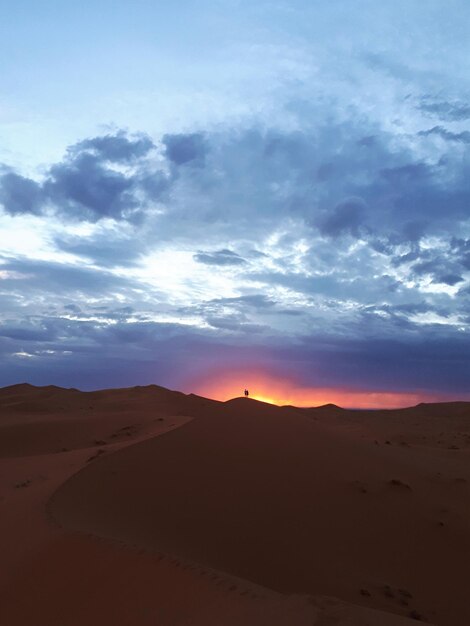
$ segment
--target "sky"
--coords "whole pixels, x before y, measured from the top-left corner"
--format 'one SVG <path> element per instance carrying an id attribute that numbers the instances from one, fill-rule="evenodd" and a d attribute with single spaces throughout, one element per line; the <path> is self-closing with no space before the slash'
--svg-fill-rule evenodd
<path id="1" fill-rule="evenodd" d="M 0 386 L 24 382 L 90 389 L 155 384 L 221 399 L 241 395 L 246 386 L 254 397 L 283 404 L 313 405 L 334 402 L 343 406 L 388 407 L 470 397 L 470 6 L 467 0 L 282 0 L 114 1 L 0 0 Z"/>

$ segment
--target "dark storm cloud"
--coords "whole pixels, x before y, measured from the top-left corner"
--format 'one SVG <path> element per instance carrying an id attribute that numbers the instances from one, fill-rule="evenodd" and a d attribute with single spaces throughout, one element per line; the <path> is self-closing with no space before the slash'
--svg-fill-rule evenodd
<path id="1" fill-rule="evenodd" d="M 163 136 L 162 141 L 165 147 L 165 151 L 166 155 L 171 162 L 177 165 L 183 165 L 188 163 L 202 165 L 207 150 L 207 146 L 204 137 L 201 133 L 194 133 L 190 134 L 167 134 Z"/>
<path id="2" fill-rule="evenodd" d="M 452 121 L 464 121 L 470 118 L 470 105 L 466 103 L 462 102 L 436 101 L 431 101 L 428 97 L 420 103 L 419 108 L 424 112 L 430 114 L 443 120 Z"/>
<path id="3" fill-rule="evenodd" d="M 405 221 L 400 227 L 400 232 L 397 237 L 397 241 L 405 241 L 414 243 L 420 240 L 426 232 L 427 224 L 425 219 L 419 219 L 421 220 Z M 393 241 L 393 236 L 389 239 Z"/>
<path id="4" fill-rule="evenodd" d="M 405 254 L 390 257 L 391 261 L 394 266 L 399 267 L 409 265 L 409 272 L 411 277 L 415 278 L 423 276 L 430 276 L 433 282 L 453 286 L 465 280 L 462 275 L 465 269 L 465 253 L 462 254 L 462 250 L 465 249 L 465 240 L 459 240 L 455 238 L 442 243 L 439 251 L 432 248 L 422 249 L 419 244 L 415 244 L 411 250 Z"/>
<path id="5" fill-rule="evenodd" d="M 38 328 L 33 325 L 22 325 L 0 324 L 0 337 L 22 341 L 32 342 L 45 341 L 49 341 L 57 336 L 53 329 L 45 327 Z"/>
<path id="6" fill-rule="evenodd" d="M 88 237 L 68 236 L 56 237 L 54 241 L 56 246 L 63 251 L 88 259 L 102 267 L 129 266 L 135 265 L 141 255 L 145 254 L 146 248 L 146 244 L 140 237 L 134 236 L 130 236 L 124 237 L 119 234 L 112 233 L 106 234 L 107 233 Z"/>
<path id="7" fill-rule="evenodd" d="M 122 131 L 114 135 L 106 135 L 80 141 L 69 149 L 69 153 L 76 154 L 88 151 L 100 156 L 104 160 L 112 162 L 123 162 L 130 161 L 146 155 L 156 146 L 148 136 L 143 135 L 134 139 L 129 139 Z"/>
<path id="8" fill-rule="evenodd" d="M 448 273 L 450 274 L 444 274 L 437 277 L 433 282 L 437 282 L 452 286 L 464 281 L 464 279 L 461 275 L 453 273 Z"/>
<path id="9" fill-rule="evenodd" d="M 417 136 L 429 136 L 433 135 L 438 136 L 447 141 L 451 141 L 458 142 L 465 144 L 470 144 L 470 131 L 463 131 L 458 133 L 452 132 L 441 126 L 435 126 L 425 131 L 420 131 Z"/>
<path id="10" fill-rule="evenodd" d="M 456 394 L 465 390 L 470 372 L 468 356 L 470 341 L 466 334 L 447 328 L 436 334 L 437 327 L 431 325 L 417 333 L 412 325 L 403 326 L 400 337 L 384 337 L 384 328 L 374 327 L 374 333 L 368 332 L 369 320 L 365 319 L 363 337 L 334 336 L 330 333 L 311 334 L 289 343 L 273 336 L 268 339 L 253 326 L 247 328 L 247 339 L 220 337 L 219 329 L 200 331 L 174 324 L 142 323 L 119 323 L 98 327 L 96 323 L 48 319 L 49 326 L 44 335 L 38 334 L 30 339 L 27 349 L 32 358 L 21 358 L 25 335 L 7 329 L 6 333 L 13 336 L 4 343 L 0 342 L 2 384 L 24 379 L 37 383 L 69 384 L 73 378 L 76 386 L 90 388 L 157 382 L 175 387 L 183 387 L 188 371 L 185 365 L 189 357 L 199 370 L 214 374 L 222 368 L 250 366 L 261 371 L 279 371 L 279 375 L 295 377 L 299 384 L 317 386 L 336 386 L 340 380 L 343 387 L 363 389 L 366 380 L 368 390 L 413 391 L 417 389 Z M 240 320 L 233 319 L 237 328 Z M 229 318 L 224 327 L 231 326 Z"/>
<path id="11" fill-rule="evenodd" d="M 193 257 L 197 262 L 209 265 L 218 265 L 222 266 L 227 265 L 239 265 L 247 263 L 243 258 L 234 252 L 228 249 L 222 249 L 214 252 L 199 252 Z"/>
<path id="12" fill-rule="evenodd" d="M 104 217 L 108 217 L 120 219 L 125 216 L 131 216 L 137 207 L 138 203 L 132 193 L 134 184 L 132 177 L 107 168 L 97 156 L 87 153 L 78 153 L 74 158 L 51 168 L 49 177 L 44 187 L 45 193 L 53 204 L 69 215 L 84 219 L 96 220 Z"/>
<path id="13" fill-rule="evenodd" d="M 347 233 L 358 238 L 360 232 L 360 228 L 364 219 L 366 211 L 366 206 L 362 199 L 358 198 L 351 198 L 341 202 L 337 205 L 322 218 L 319 223 L 319 228 L 321 233 L 334 238 Z"/>
<path id="14" fill-rule="evenodd" d="M 400 283 L 389 275 L 377 276 L 372 279 L 368 276 L 362 277 L 346 278 L 340 275 L 331 274 L 327 275 L 310 276 L 299 273 L 277 272 L 258 272 L 249 274 L 249 278 L 257 282 L 261 281 L 269 285 L 278 285 L 293 291 L 310 297 L 319 296 L 332 299 L 332 305 L 348 299 L 352 299 L 359 303 L 375 301 L 382 293 L 382 297 L 388 297 L 400 287 Z"/>
<path id="15" fill-rule="evenodd" d="M 12 215 L 28 213 L 33 214 L 40 214 L 42 209 L 43 193 L 40 185 L 34 181 L 10 171 L 5 172 L 7 173 L 0 174 L 0 203 L 6 212 Z"/>
<path id="16" fill-rule="evenodd" d="M 234 237 L 256 236 L 286 219 L 300 220 L 329 238 L 347 234 L 372 239 L 380 234 L 411 240 L 449 225 L 454 219 L 462 219 L 467 215 L 470 189 L 465 160 L 458 162 L 450 149 L 435 163 L 416 160 L 408 149 L 396 147 L 393 136 L 375 128 L 367 128 L 352 117 L 350 121 L 290 132 L 253 128 L 238 132 L 223 132 L 164 135 L 162 154 L 147 136 L 129 137 L 122 133 L 84 140 L 69 148 L 64 159 L 50 168 L 43 183 L 38 183 L 10 171 L 0 181 L 0 198 L 5 210 L 11 214 L 56 212 L 64 218 L 97 221 L 105 217 L 137 223 L 147 215 L 156 201 L 160 209 L 152 227 L 163 237 L 179 236 L 203 240 L 218 239 L 222 235 Z M 436 134 L 451 133 L 445 136 L 466 148 L 467 135 L 436 128 L 421 133 L 424 140 Z M 210 255 L 203 250 L 195 256 L 198 261 L 210 263 Z"/>
<path id="17" fill-rule="evenodd" d="M 214 328 L 240 333 L 240 332 L 249 334 L 262 332 L 268 328 L 263 325 L 249 322 L 249 320 L 243 314 L 229 314 L 221 316 L 210 315 L 205 318 L 208 324 Z"/>
<path id="18" fill-rule="evenodd" d="M 103 296 L 110 292 L 122 291 L 135 289 L 135 283 L 127 279 L 116 276 L 106 271 L 80 266 L 67 265 L 63 263 L 16 258 L 18 259 L 4 259 L 1 269 L 5 271 L 18 274 L 23 277 L 19 280 L 8 276 L 1 281 L 1 287 L 8 289 L 13 293 L 18 292 L 32 294 L 53 293 L 56 297 L 65 293 L 76 292 L 92 296 L 101 293 Z"/>
<path id="19" fill-rule="evenodd" d="M 410 163 L 408 164 L 390 168 L 385 168 L 380 170 L 380 174 L 389 182 L 394 185 L 404 186 L 409 184 L 418 183 L 423 180 L 431 178 L 431 172 L 429 166 L 423 163 L 419 162 L 417 163 Z"/>
<path id="20" fill-rule="evenodd" d="M 304 361 L 304 367 L 298 369 L 305 372 L 308 361 L 320 365 L 315 375 L 320 378 L 320 383 L 327 384 L 334 379 L 341 380 L 344 385 L 359 386 L 366 380 L 371 388 L 403 391 L 417 389 L 446 392 L 456 394 L 468 391 L 468 378 L 470 374 L 470 362 L 467 356 L 470 345 L 470 339 L 466 334 L 453 330 L 445 330 L 437 325 L 431 325 L 416 332 L 416 327 L 411 326 L 400 330 L 403 336 L 394 338 L 375 336 L 351 339 L 345 337 L 326 340 L 319 337 L 314 341 L 310 338 L 306 338 L 303 345 L 294 350 L 298 359 Z"/>
<path id="21" fill-rule="evenodd" d="M 161 149 L 141 136 L 133 139 L 122 134 L 85 140 L 72 147 L 61 162 L 50 168 L 42 184 L 15 175 L 1 184 L 2 201 L 9 213 L 58 213 L 63 220 L 115 218 L 83 230 L 94 234 L 51 234 L 56 248 L 79 257 L 74 264 L 6 257 L 0 267 L 0 302 L 5 302 L 0 337 L 2 384 L 14 377 L 88 387 L 153 382 L 177 386 L 188 363 L 199 370 L 244 364 L 290 371 L 307 384 L 363 386 L 365 379 L 371 388 L 464 391 L 470 365 L 459 345 L 469 347 L 466 333 L 457 328 L 468 323 L 470 244 L 465 236 L 470 198 L 467 144 L 461 140 L 457 154 L 455 141 L 431 141 L 435 133 L 422 134 L 419 143 L 430 147 L 432 157 L 418 156 L 395 137 L 354 117 L 346 121 L 304 126 L 294 131 L 255 128 L 188 135 L 165 135 Z M 199 264 L 197 276 L 205 271 L 233 278 L 233 297 L 209 297 L 193 275 L 186 277 L 177 305 L 173 304 L 171 287 L 162 292 L 131 276 L 148 252 L 188 250 Z M 180 324 L 158 323 L 159 318 L 185 321 Z"/>
<path id="22" fill-rule="evenodd" d="M 160 232 L 173 234 L 192 231 L 195 238 L 243 238 L 248 235 L 254 240 L 267 229 L 291 219 L 315 229 L 327 237 L 338 237 L 346 234 L 371 240 L 386 237 L 395 245 L 446 229 L 452 231 L 456 220 L 466 219 L 470 197 L 470 182 L 466 173 L 466 160 L 456 160 L 451 145 L 442 147 L 443 155 L 434 161 L 415 158 L 411 150 L 397 146 L 394 136 L 375 128 L 365 129 L 363 124 L 351 118 L 351 121 L 290 132 L 252 128 L 245 131 L 207 134 L 204 139 L 208 147 L 196 175 L 194 168 L 178 168 L 178 174 L 171 182 L 171 192 L 167 197 L 168 212 L 159 220 Z"/>
<path id="23" fill-rule="evenodd" d="M 152 182 L 152 177 L 143 163 L 140 169 L 124 172 L 114 166 L 124 164 L 133 165 L 146 156 L 155 146 L 147 136 L 140 136 L 136 139 L 130 139 L 121 132 L 113 136 L 109 135 L 85 140 L 70 147 L 62 161 L 50 167 L 43 182 L 39 183 L 10 171 L 0 176 L 0 201 L 5 211 L 10 214 L 29 213 L 40 214 L 52 211 L 67 218 L 96 221 L 106 217 L 117 219 L 136 220 L 140 214 L 141 202 L 138 196 L 143 194 L 148 196 L 164 189 L 161 172 L 155 172 L 155 177 L 160 183 Z"/>
<path id="24" fill-rule="evenodd" d="M 375 145 L 376 139 L 375 135 L 371 135 L 363 137 L 356 142 L 360 146 L 372 147 Z"/>
<path id="25" fill-rule="evenodd" d="M 228 305 L 238 307 L 251 307 L 264 310 L 273 307 L 276 303 L 275 301 L 263 294 L 253 294 L 236 297 L 228 298 L 222 298 L 214 299 L 208 302 L 223 305 Z"/>
<path id="26" fill-rule="evenodd" d="M 418 162 L 392 168 L 385 168 L 380 171 L 382 180 L 376 178 L 368 188 L 362 189 L 362 197 L 377 207 L 374 220 L 370 220 L 376 231 L 386 235 L 392 239 L 406 241 L 415 240 L 424 234 L 441 233 L 444 229 L 453 232 L 459 220 L 466 219 L 470 197 L 470 183 L 466 175 L 464 162 L 459 164 L 442 160 L 438 163 L 432 166 Z"/>

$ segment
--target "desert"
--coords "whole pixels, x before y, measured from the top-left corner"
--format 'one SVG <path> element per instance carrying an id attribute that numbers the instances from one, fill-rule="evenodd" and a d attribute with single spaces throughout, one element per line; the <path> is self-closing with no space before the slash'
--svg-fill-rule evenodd
<path id="1" fill-rule="evenodd" d="M 470 626 L 470 0 L 82 0 L 0 0 L 0 626 L 413 626 Z"/>
<path id="2" fill-rule="evenodd" d="M 470 620 L 467 598 L 470 555 L 469 489 L 470 407 L 466 402 L 422 405 L 405 409 L 378 411 L 345 410 L 335 406 L 312 408 L 280 407 L 242 397 L 224 403 L 152 386 L 89 392 L 53 387 L 14 386 L 0 389 L 1 519 L 2 557 L 0 623 L 10 626 L 71 626 L 88 624 L 183 625 L 290 624 L 399 625 L 419 621 L 445 626 L 466 626 Z"/>

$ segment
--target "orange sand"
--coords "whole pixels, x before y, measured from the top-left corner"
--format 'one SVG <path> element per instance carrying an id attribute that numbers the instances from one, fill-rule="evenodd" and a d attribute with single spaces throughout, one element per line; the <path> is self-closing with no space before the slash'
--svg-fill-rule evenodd
<path id="1" fill-rule="evenodd" d="M 0 528 L 2 564 L 0 571 L 0 624 L 8 626 L 143 625 L 175 626 L 302 625 L 396 626 L 412 622 L 412 616 L 443 626 L 467 626 L 470 622 L 467 594 L 470 563 L 469 485 L 470 481 L 470 405 L 463 403 L 428 405 L 396 411 L 344 411 L 333 406 L 311 409 L 279 408 L 244 398 L 222 403 L 153 386 L 91 393 L 20 385 L 0 390 Z"/>

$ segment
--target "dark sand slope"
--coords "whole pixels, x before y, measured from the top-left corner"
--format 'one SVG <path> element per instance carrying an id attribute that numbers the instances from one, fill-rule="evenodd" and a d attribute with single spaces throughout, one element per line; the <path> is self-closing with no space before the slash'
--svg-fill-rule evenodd
<path id="1" fill-rule="evenodd" d="M 157 425 L 157 431 L 166 430 L 171 416 L 196 415 L 213 401 L 172 391 L 156 386 L 138 387 L 85 393 L 74 389 L 64 389 L 52 386 L 46 387 L 37 387 L 25 384 L 0 389 L 0 458 L 54 453 L 86 448 L 94 445 L 96 441 L 101 441 L 103 445 L 116 443 L 151 434 Z"/>
<path id="2" fill-rule="evenodd" d="M 0 626 L 236 626 L 324 626 L 331 623 L 340 626 L 400 626 L 409 620 L 331 598 L 284 595 L 242 579 L 184 560 L 126 543 L 98 539 L 95 535 L 78 533 L 58 525 L 46 513 L 46 504 L 53 493 L 72 475 L 108 455 L 181 426 L 198 415 L 226 410 L 223 404 L 153 386 L 88 393 L 51 387 L 37 388 L 25 384 L 0 390 Z M 259 411 L 271 410 L 260 405 Z"/>
<path id="3" fill-rule="evenodd" d="M 169 626 L 307 626 L 333 624 L 340 626 L 396 626 L 410 622 L 391 614 L 345 603 L 333 598 L 287 596 L 226 574 L 156 552 L 75 532 L 59 527 L 46 514 L 46 501 L 67 478 L 105 454 L 110 454 L 143 440 L 160 435 L 217 406 L 223 411 L 223 405 L 195 396 L 186 396 L 156 386 L 88 393 L 51 387 L 37 388 L 27 385 L 18 385 L 0 390 L 0 547 L 2 558 L 0 572 L 0 624 L 10 626 Z"/>
<path id="4" fill-rule="evenodd" d="M 467 434 L 470 427 L 468 405 L 449 405 L 442 409 L 432 407 L 393 412 L 341 412 L 335 408 L 303 411 L 292 408 L 281 409 L 242 398 L 223 404 L 192 398 L 195 418 L 178 429 L 99 458 L 58 488 L 49 503 L 50 514 L 65 527 L 168 553 L 222 571 L 284 593 L 321 594 L 403 615 L 419 616 L 442 626 L 468 626 L 470 622 L 468 594 L 470 575 L 470 460 Z M 458 435 L 461 446 L 446 443 Z M 325 617 L 316 624 L 338 623 Z M 379 616 L 373 624 L 386 624 Z"/>

